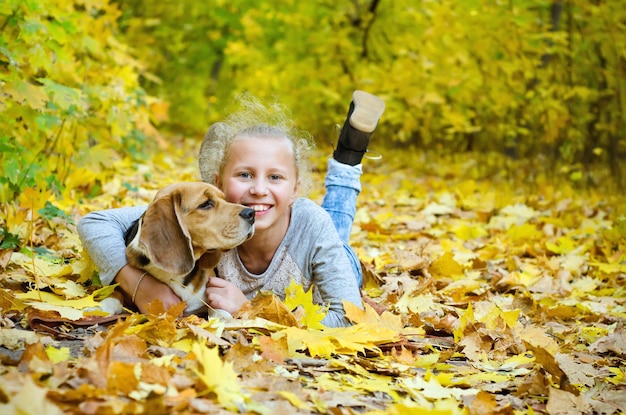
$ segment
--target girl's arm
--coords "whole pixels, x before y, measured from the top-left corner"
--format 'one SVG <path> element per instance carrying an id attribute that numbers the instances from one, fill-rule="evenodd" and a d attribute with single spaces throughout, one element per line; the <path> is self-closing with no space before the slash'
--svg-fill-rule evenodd
<path id="1" fill-rule="evenodd" d="M 342 301 L 346 300 L 358 306 L 363 308 L 360 292 L 354 273 L 343 244 L 338 237 L 321 239 L 317 247 L 312 266 L 313 281 L 317 288 L 324 303 L 329 305 L 328 313 L 322 323 L 329 327 L 338 327 L 351 325 L 350 321 L 345 317 L 345 312 Z"/>
<path id="2" fill-rule="evenodd" d="M 127 263 L 125 248 L 124 235 L 132 225 L 146 211 L 146 206 L 114 209 L 92 212 L 83 217 L 79 222 L 77 227 L 79 236 L 84 248 L 93 260 L 99 272 L 102 283 L 106 285 L 112 284 L 116 275 Z"/>
<path id="3" fill-rule="evenodd" d="M 180 300 L 167 285 L 158 281 L 148 274 L 144 275 L 143 271 L 128 265 L 126 257 L 124 235 L 136 220 L 142 215 L 146 207 L 137 207 L 113 209 L 89 213 L 78 222 L 78 233 L 85 249 L 93 260 L 100 274 L 101 282 L 106 285 L 118 282 L 128 301 L 133 301 L 133 294 L 135 295 L 134 302 L 140 312 L 146 313 L 149 304 L 156 299 L 160 300 L 166 309 L 180 302 Z"/>
<path id="4" fill-rule="evenodd" d="M 180 298 L 173 292 L 169 286 L 157 280 L 150 275 L 139 269 L 126 265 L 117 274 L 114 281 L 120 284 L 120 287 L 125 295 L 126 299 L 129 303 L 133 303 L 133 295 L 135 296 L 134 303 L 141 313 L 147 313 L 149 310 L 149 305 L 153 302 L 158 299 L 162 304 L 166 310 L 181 302 Z"/>
<path id="5" fill-rule="evenodd" d="M 329 327 L 347 326 L 351 324 L 345 315 L 342 301 L 346 300 L 362 308 L 362 301 L 355 273 L 343 243 L 340 238 L 332 221 L 327 212 L 312 202 L 308 203 L 302 202 L 294 212 L 295 216 L 293 225 L 299 228 L 298 242 L 307 252 L 300 251 L 296 255 L 306 254 L 305 262 L 309 264 L 308 277 L 317 288 L 323 302 L 329 306 L 329 311 L 322 323 Z"/>

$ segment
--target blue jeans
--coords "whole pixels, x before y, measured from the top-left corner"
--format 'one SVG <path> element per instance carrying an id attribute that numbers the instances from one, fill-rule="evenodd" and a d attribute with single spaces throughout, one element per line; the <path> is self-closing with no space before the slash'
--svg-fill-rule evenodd
<path id="1" fill-rule="evenodd" d="M 355 252 L 349 245 L 349 241 L 351 230 L 356 212 L 356 205 L 357 197 L 361 190 L 361 185 L 360 178 L 362 174 L 362 169 L 361 165 L 352 166 L 338 162 L 333 159 L 329 159 L 325 182 L 326 192 L 321 206 L 328 212 L 334 224 L 343 243 L 357 280 L 359 288 L 362 283 L 362 272 L 359 260 Z"/>

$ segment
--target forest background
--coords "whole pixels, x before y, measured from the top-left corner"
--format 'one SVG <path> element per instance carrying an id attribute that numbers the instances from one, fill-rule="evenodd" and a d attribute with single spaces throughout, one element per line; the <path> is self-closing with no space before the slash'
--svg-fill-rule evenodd
<path id="1" fill-rule="evenodd" d="M 247 90 L 262 98 L 276 96 L 292 110 L 295 121 L 324 145 L 334 141 L 334 125 L 340 122 L 352 90 L 360 88 L 381 96 L 388 105 L 379 132 L 388 144 L 437 154 L 497 156 L 498 169 L 512 159 L 528 159 L 532 166 L 524 172 L 507 172 L 531 184 L 539 175 L 564 176 L 585 186 L 612 183 L 623 190 L 624 182 L 621 161 L 626 151 L 626 84 L 624 6 L 614 1 L 394 1 L 286 1 L 266 2 L 234 1 L 146 3 L 142 1 L 55 1 L 47 2 L 7 0 L 0 5 L 2 36 L 0 53 L 2 90 L 0 137 L 1 158 L 0 201 L 12 204 L 27 187 L 50 191 L 56 199 L 73 194 L 96 195 L 107 178 L 106 162 L 128 155 L 139 159 L 167 147 L 173 136 L 201 138 L 208 125 L 222 118 L 234 95 Z"/>
<path id="2" fill-rule="evenodd" d="M 445 254 L 426 269 L 422 257 L 410 260 L 393 250 L 442 218 L 453 215 L 456 228 L 431 232 L 430 240 L 452 233 L 467 243 L 496 232 L 490 256 L 500 243 L 516 245 L 505 262 L 509 271 L 540 254 L 524 241 L 540 242 L 539 231 L 558 239 L 541 242 L 541 256 L 587 255 L 589 270 L 600 270 L 602 294 L 623 298 L 625 221 L 623 200 L 626 117 L 626 7 L 619 1 L 587 0 L 292 1 L 213 0 L 209 1 L 5 0 L 0 3 L 0 197 L 1 208 L 0 265 L 11 274 L 18 252 L 38 255 L 59 243 L 67 262 L 72 259 L 62 248 L 81 246 L 75 238 L 65 246 L 58 235 L 88 210 L 146 202 L 142 188 L 183 177 L 193 178 L 193 173 L 170 159 L 196 150 L 208 125 L 225 117 L 236 94 L 246 91 L 266 100 L 276 97 L 290 109 L 299 127 L 313 134 L 322 153 L 328 155 L 354 89 L 364 89 L 383 98 L 387 109 L 376 132 L 376 150 L 385 153 L 378 175 L 365 177 L 373 187 L 397 182 L 395 208 L 375 216 L 385 193 L 376 189 L 368 198 L 369 215 L 360 210 L 361 230 L 381 245 L 358 252 L 381 273 L 394 273 L 391 264 L 401 264 L 398 272 L 445 274 L 463 268 Z M 492 200 L 509 200 L 515 214 L 530 221 L 502 240 L 496 231 L 458 224 L 458 219 L 470 220 L 459 209 L 475 210 L 481 227 L 505 210 Z M 588 229 L 571 238 L 563 233 L 547 231 L 545 226 L 582 226 L 583 219 L 536 219 L 548 206 L 553 214 L 574 215 L 610 224 L 595 248 L 590 248 Z M 624 378 L 624 346 L 611 349 L 619 358 L 603 365 L 619 368 L 609 383 L 620 386 Z M 418 208 L 433 221 L 429 225 L 404 217 L 396 229 L 388 222 L 401 211 L 413 216 Z M 608 325 L 584 336 L 586 346 L 608 334 L 624 333 Z M 437 330 L 459 340 L 469 316 L 454 329 L 438 320 Z M 573 318 L 572 304 L 560 305 L 549 317 Z M 451 183 L 422 178 L 435 176 L 464 183 L 442 196 L 439 192 Z M 461 300 L 456 293 L 448 311 L 476 293 L 466 286 Z M 562 372 L 555 362 L 542 361 L 553 378 Z M 534 400 L 526 394 L 524 403 L 545 410 L 545 399 Z M 429 205 L 427 191 L 415 188 L 417 181 L 438 198 Z M 591 278 L 569 263 L 567 272 Z M 623 303 L 615 318 L 623 323 Z M 10 401 L 3 392 L 0 402 Z"/>

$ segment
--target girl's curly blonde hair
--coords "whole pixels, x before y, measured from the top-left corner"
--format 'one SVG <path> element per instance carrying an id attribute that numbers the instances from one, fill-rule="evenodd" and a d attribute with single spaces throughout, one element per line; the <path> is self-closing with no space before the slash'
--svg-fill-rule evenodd
<path id="1" fill-rule="evenodd" d="M 297 173 L 297 179 L 300 183 L 300 191 L 306 194 L 310 190 L 311 184 L 310 163 L 310 154 L 314 147 L 314 143 L 310 134 L 295 127 L 285 106 L 277 102 L 266 104 L 249 94 L 245 93 L 236 97 L 237 110 L 229 115 L 224 121 L 213 124 L 208 130 L 204 137 L 199 154 L 199 168 L 203 182 L 214 184 L 217 176 L 221 177 L 224 166 L 229 157 L 232 144 L 235 140 L 241 137 L 280 138 L 287 139 L 291 148 Z"/>

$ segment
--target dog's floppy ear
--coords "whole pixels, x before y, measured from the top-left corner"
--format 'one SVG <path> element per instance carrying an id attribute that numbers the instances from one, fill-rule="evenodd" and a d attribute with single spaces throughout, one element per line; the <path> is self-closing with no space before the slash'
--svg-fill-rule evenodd
<path id="1" fill-rule="evenodd" d="M 187 230 L 183 226 L 180 220 L 181 210 L 181 195 L 177 191 L 153 201 L 146 211 L 143 218 L 139 244 L 143 246 L 148 254 L 150 260 L 158 267 L 174 275 L 181 275 L 189 273 L 194 267 L 195 262 L 191 240 Z"/>

